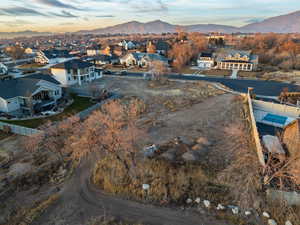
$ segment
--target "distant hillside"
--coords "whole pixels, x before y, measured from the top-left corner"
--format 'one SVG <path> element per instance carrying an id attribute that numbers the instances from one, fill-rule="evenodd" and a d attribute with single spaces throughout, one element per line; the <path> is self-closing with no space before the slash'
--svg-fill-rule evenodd
<path id="1" fill-rule="evenodd" d="M 120 33 L 124 34 L 147 33 L 160 33 L 175 32 L 178 27 L 189 32 L 198 32 L 207 33 L 211 32 L 232 33 L 240 32 L 253 33 L 261 32 L 264 33 L 270 32 L 281 33 L 300 33 L 300 10 L 292 13 L 284 15 L 274 17 L 266 19 L 260 22 L 252 23 L 242 27 L 238 27 L 222 25 L 212 24 L 201 24 L 182 26 L 184 25 L 175 25 L 159 20 L 157 20 L 145 23 L 134 21 L 129 22 L 109 27 L 92 30 L 83 30 L 75 33 L 84 34 L 116 34 Z M 27 31 L 20 32 L 0 32 L 0 39 L 7 38 L 21 37 L 42 36 L 51 35 L 52 33 L 43 32 Z"/>
<path id="2" fill-rule="evenodd" d="M 28 31 L 12 32 L 0 32 L 0 39 L 6 39 L 20 37 L 24 37 L 41 36 L 46 36 L 51 35 L 54 33 L 43 32 L 39 32 L 27 30 Z"/>
<path id="3" fill-rule="evenodd" d="M 241 31 L 248 32 L 260 32 L 264 33 L 268 32 L 281 33 L 295 33 L 300 32 L 300 11 L 297 11 L 292 13 L 275 17 L 269 18 L 260 22 L 254 23 L 241 27 Z"/>
<path id="4" fill-rule="evenodd" d="M 175 32 L 177 26 L 158 20 L 154 21 L 153 21 L 146 23 L 142 23 L 137 21 L 133 21 L 113 26 L 87 31 L 79 31 L 79 33 L 86 33 L 105 34 L 111 34 L 124 33 L 128 34 L 139 33 L 158 33 L 171 32 Z"/>
<path id="5" fill-rule="evenodd" d="M 231 26 L 220 25 L 210 24 L 204 24 L 184 26 L 180 25 L 173 25 L 166 22 L 160 20 L 157 20 L 145 23 L 133 21 L 126 23 L 108 27 L 104 28 L 87 31 L 81 31 L 78 33 L 82 33 L 105 34 L 113 34 L 124 33 L 128 34 L 141 33 L 157 33 L 157 34 L 161 33 L 176 32 L 176 29 L 180 27 L 187 31 L 192 32 L 222 32 L 227 33 L 238 32 L 238 28 Z"/>
<path id="6" fill-rule="evenodd" d="M 198 32 L 207 33 L 212 32 L 229 33 L 234 33 L 239 32 L 239 28 L 232 26 L 221 25 L 213 24 L 200 24 L 196 25 L 184 26 L 185 30 L 189 32 Z"/>
<path id="7" fill-rule="evenodd" d="M 107 34 L 125 33 L 129 34 L 138 33 L 158 33 L 175 32 L 176 28 L 180 27 L 189 32 L 200 32 L 204 33 L 213 32 L 229 33 L 244 32 L 254 32 L 252 33 L 260 32 L 267 33 L 265 32 L 286 33 L 295 33 L 300 32 L 300 11 L 296 11 L 296 12 L 285 15 L 278 16 L 266 19 L 260 22 L 252 23 L 242 27 L 238 27 L 222 25 L 212 24 L 200 24 L 183 26 L 181 25 L 173 25 L 163 21 L 159 20 L 152 21 L 147 23 L 143 23 L 135 21 L 99 29 L 87 31 L 82 31 L 82 33 Z"/>

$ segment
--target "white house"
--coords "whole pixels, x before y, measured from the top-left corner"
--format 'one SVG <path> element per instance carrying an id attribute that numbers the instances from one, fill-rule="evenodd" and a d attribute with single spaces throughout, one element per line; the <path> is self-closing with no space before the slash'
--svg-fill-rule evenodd
<path id="1" fill-rule="evenodd" d="M 87 50 L 87 56 L 93 56 L 100 55 L 101 53 L 101 47 L 99 46 L 95 46 L 87 48 L 86 52 Z"/>
<path id="2" fill-rule="evenodd" d="M 135 52 L 133 53 L 129 53 L 124 56 L 120 58 L 120 64 L 127 66 L 131 66 L 138 65 L 138 63 L 142 58 L 143 57 L 147 54 L 145 53 L 139 53 Z"/>
<path id="3" fill-rule="evenodd" d="M 217 65 L 218 69 L 227 70 L 235 70 L 248 71 L 252 71 L 256 69 L 258 65 L 258 55 L 254 55 L 251 51 L 245 51 L 239 50 L 227 49 L 227 50 L 219 54 L 216 61 L 217 61 Z"/>
<path id="4" fill-rule="evenodd" d="M 8 70 L 7 66 L 6 66 L 2 63 L 0 61 L 0 75 L 4 75 L 7 74 Z"/>
<path id="5" fill-rule="evenodd" d="M 198 67 L 201 69 L 211 69 L 214 65 L 215 62 L 213 53 L 209 53 L 203 52 L 199 54 L 197 61 Z"/>
<path id="6" fill-rule="evenodd" d="M 123 65 L 128 66 L 132 66 L 136 65 L 142 67 L 148 67 L 152 61 L 161 61 L 168 65 L 168 59 L 163 56 L 159 54 L 143 53 L 129 53 L 120 59 L 120 63 Z"/>
<path id="7" fill-rule="evenodd" d="M 77 84 L 80 85 L 85 82 L 90 82 L 93 80 L 98 79 L 102 77 L 102 71 L 95 70 L 95 68 L 94 64 L 78 59 L 74 59 L 69 61 L 55 65 L 50 68 L 52 74 L 55 78 L 57 80 L 64 86 L 69 86 Z"/>
<path id="8" fill-rule="evenodd" d="M 121 41 L 118 45 L 122 47 L 126 50 L 130 50 L 135 48 L 136 47 L 136 43 L 135 45 L 132 41 L 128 41 L 125 40 Z"/>
<path id="9" fill-rule="evenodd" d="M 18 112 L 18 114 L 27 112 L 31 110 L 31 107 L 38 111 L 42 111 L 44 107 L 54 106 L 58 100 L 62 97 L 62 89 L 59 84 L 55 79 L 48 75 L 38 74 L 30 76 L 14 79 L 0 81 L 0 112 L 11 113 Z"/>
<path id="10" fill-rule="evenodd" d="M 139 66 L 142 67 L 148 67 L 150 66 L 152 62 L 157 61 L 163 62 L 166 65 L 164 66 L 168 66 L 168 59 L 163 56 L 159 54 L 150 54 L 148 53 L 146 54 L 142 57 L 138 63 Z"/>

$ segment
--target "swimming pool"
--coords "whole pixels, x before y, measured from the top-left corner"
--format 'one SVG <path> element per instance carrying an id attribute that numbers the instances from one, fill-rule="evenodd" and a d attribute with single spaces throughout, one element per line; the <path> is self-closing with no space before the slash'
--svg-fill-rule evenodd
<path id="1" fill-rule="evenodd" d="M 265 121 L 279 124 L 284 125 L 285 125 L 286 122 L 288 118 L 284 116 L 281 116 L 273 114 L 268 113 L 263 119 Z"/>

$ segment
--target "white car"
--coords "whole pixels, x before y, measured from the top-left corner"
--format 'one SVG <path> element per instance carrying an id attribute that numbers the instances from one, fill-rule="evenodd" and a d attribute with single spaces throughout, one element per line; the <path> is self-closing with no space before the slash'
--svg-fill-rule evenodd
<path id="1" fill-rule="evenodd" d="M 40 113 L 43 114 L 41 115 L 47 116 L 56 114 L 56 112 L 52 111 L 45 111 Z"/>

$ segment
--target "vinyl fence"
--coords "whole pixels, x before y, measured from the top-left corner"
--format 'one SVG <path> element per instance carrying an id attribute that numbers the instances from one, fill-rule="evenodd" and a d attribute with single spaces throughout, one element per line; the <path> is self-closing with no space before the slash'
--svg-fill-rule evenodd
<path id="1" fill-rule="evenodd" d="M 82 111 L 75 115 L 77 116 L 81 119 L 85 119 L 86 118 L 94 111 L 100 108 L 102 105 L 111 100 L 118 99 L 120 96 L 116 94 L 113 94 L 111 97 L 105 100 L 90 107 Z"/>
<path id="2" fill-rule="evenodd" d="M 27 136 L 32 136 L 30 135 L 36 134 L 42 132 L 42 131 L 35 129 L 25 127 L 11 124 L 3 122 L 0 122 L 0 129 L 3 130 L 16 134 Z"/>
<path id="3" fill-rule="evenodd" d="M 247 96 L 249 109 L 251 121 L 252 132 L 255 142 L 257 154 L 260 162 L 262 166 L 265 166 L 264 154 L 263 153 L 263 148 L 261 144 L 260 137 L 258 131 L 254 114 L 254 111 L 252 101 L 253 101 L 250 96 L 250 93 L 248 93 Z"/>
<path id="4" fill-rule="evenodd" d="M 34 129 L 16 125 L 11 124 L 3 122 L 0 122 L 0 130 L 2 130 L 16 134 L 27 136 L 31 136 L 31 135 L 43 132 L 42 130 Z M 82 120 L 87 118 L 93 111 L 98 109 L 104 104 L 109 101 L 114 99 L 118 99 L 120 96 L 116 94 L 114 94 L 109 98 L 88 108 L 82 111 L 75 115 L 77 116 Z"/>

